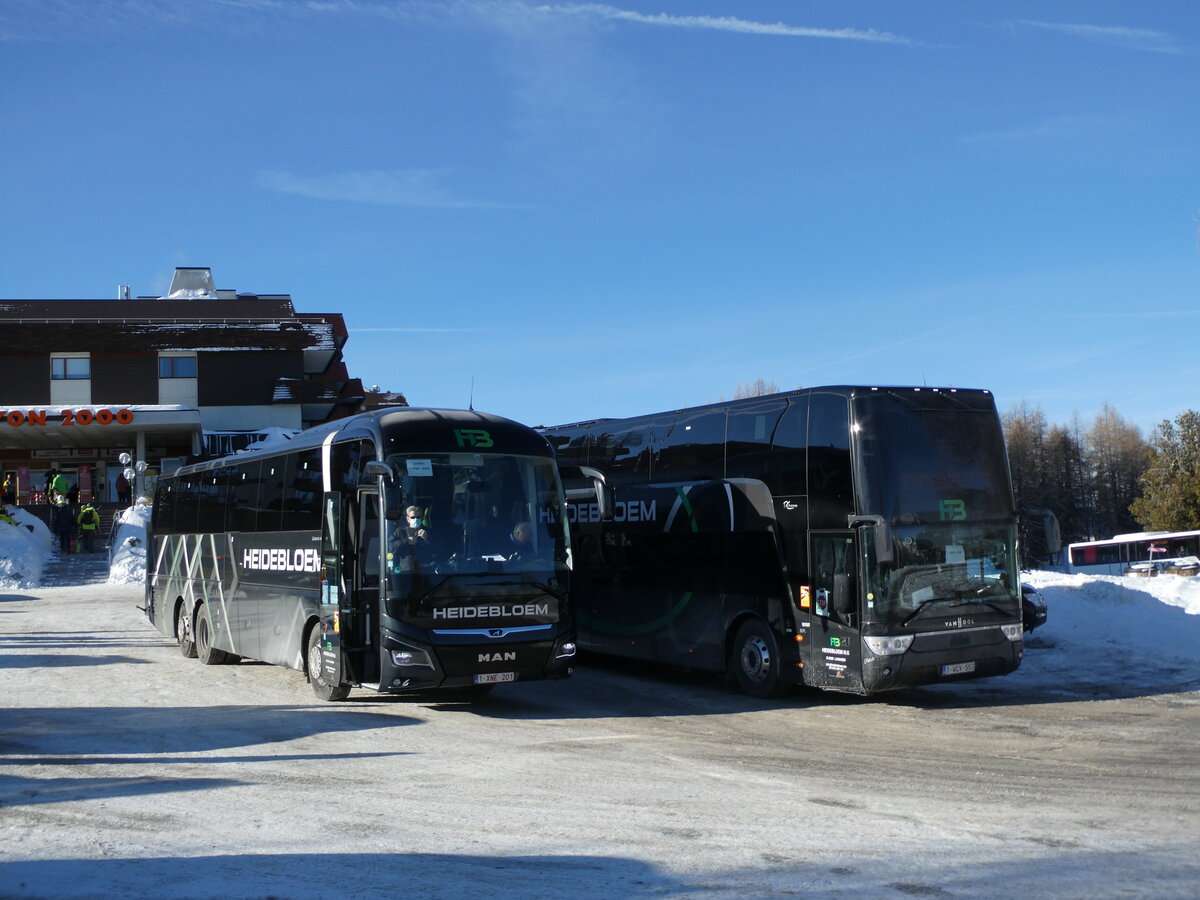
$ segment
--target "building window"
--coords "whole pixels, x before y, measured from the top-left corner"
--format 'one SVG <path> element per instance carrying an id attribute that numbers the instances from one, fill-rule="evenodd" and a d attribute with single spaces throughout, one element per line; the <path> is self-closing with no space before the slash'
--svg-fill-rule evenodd
<path id="1" fill-rule="evenodd" d="M 90 357 L 53 357 L 51 361 L 52 369 L 51 380 L 90 380 Z"/>
<path id="2" fill-rule="evenodd" d="M 197 362 L 195 356 L 163 356 L 159 358 L 160 367 L 159 378 L 197 378 Z"/>

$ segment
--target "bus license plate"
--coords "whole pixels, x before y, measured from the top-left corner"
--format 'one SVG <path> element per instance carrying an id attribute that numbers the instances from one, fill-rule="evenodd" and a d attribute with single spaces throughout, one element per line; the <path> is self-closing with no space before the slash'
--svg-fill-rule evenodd
<path id="1" fill-rule="evenodd" d="M 474 683 L 479 684 L 490 684 L 512 682 L 516 680 L 516 672 L 505 672 L 503 673 L 498 673 L 478 674 L 474 676 Z"/>
<path id="2" fill-rule="evenodd" d="M 940 671 L 943 676 L 949 675 L 966 674 L 974 671 L 976 664 L 974 661 L 960 663 L 943 665 Z"/>

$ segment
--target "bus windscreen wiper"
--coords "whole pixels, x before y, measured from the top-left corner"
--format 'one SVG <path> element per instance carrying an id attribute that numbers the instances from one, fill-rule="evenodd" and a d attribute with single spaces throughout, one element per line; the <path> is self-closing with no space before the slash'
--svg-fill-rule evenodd
<path id="1" fill-rule="evenodd" d="M 921 602 L 919 606 L 900 623 L 902 627 L 907 625 L 921 614 L 929 607 L 936 605 L 951 604 L 961 604 L 968 602 L 954 596 L 932 598 Z"/>
<path id="2" fill-rule="evenodd" d="M 1006 615 L 1011 612 L 993 601 L 980 598 L 974 599 L 969 599 L 961 597 L 948 596 L 939 598 L 932 598 L 923 602 L 907 617 L 902 621 L 901 626 L 907 625 L 925 611 L 928 606 L 947 604 L 976 605 L 985 605 L 998 612 Z"/>

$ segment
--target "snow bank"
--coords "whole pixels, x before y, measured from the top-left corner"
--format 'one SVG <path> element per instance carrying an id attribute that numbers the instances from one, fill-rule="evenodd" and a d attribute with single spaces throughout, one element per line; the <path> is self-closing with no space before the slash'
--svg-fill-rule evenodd
<path id="1" fill-rule="evenodd" d="M 26 589 L 37 586 L 41 582 L 46 562 L 54 553 L 55 543 L 49 529 L 40 519 L 20 507 L 4 506 L 4 514 L 0 519 L 0 590 Z"/>
<path id="2" fill-rule="evenodd" d="M 145 580 L 146 564 L 146 527 L 153 508 L 140 499 L 135 505 L 122 510 L 112 541 L 110 552 L 110 571 L 108 583 L 113 584 L 141 583 Z"/>
<path id="3" fill-rule="evenodd" d="M 1036 679 L 1040 670 L 1045 686 L 1052 686 L 1056 680 L 1076 677 L 1083 671 L 1109 670 L 1113 680 L 1133 684 L 1200 684 L 1200 576 L 1116 577 L 1036 571 L 1023 574 L 1022 580 L 1041 591 L 1048 606 L 1048 622 L 1027 637 L 1026 647 L 1031 651 L 1016 675 L 1025 680 Z"/>

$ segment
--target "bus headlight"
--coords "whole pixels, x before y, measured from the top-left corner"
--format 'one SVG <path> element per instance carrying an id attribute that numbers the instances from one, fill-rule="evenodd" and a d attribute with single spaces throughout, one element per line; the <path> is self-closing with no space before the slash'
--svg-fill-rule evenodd
<path id="1" fill-rule="evenodd" d="M 433 665 L 428 653 L 418 648 L 402 644 L 402 649 L 390 649 L 392 664 L 399 667 L 419 667 L 432 669 Z"/>
<path id="2" fill-rule="evenodd" d="M 863 636 L 863 642 L 872 653 L 878 656 L 898 655 L 907 651 L 913 641 L 914 635 L 903 635 L 901 636 Z"/>
<path id="3" fill-rule="evenodd" d="M 1023 626 L 1020 622 L 1015 624 L 1001 625 L 1000 627 L 1004 635 L 1009 641 L 1015 642 L 1023 640 Z"/>
<path id="4" fill-rule="evenodd" d="M 573 642 L 564 642 L 558 646 L 557 651 L 555 655 L 555 659 L 561 659 L 573 657 L 576 655 L 576 644 Z"/>

